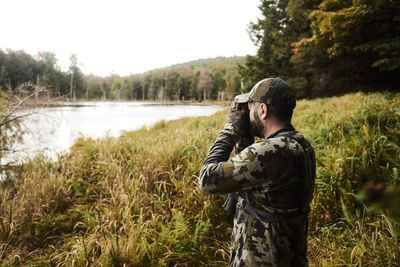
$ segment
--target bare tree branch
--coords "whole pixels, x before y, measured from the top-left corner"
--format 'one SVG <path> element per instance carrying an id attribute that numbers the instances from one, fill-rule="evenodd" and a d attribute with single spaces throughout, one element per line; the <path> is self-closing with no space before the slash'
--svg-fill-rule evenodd
<path id="1" fill-rule="evenodd" d="M 34 92 L 33 92 L 27 96 L 25 98 L 21 99 L 17 96 L 16 96 L 19 100 L 15 105 L 13 109 L 8 111 L 6 115 L 4 116 L 0 122 L 0 127 L 4 125 L 8 122 L 15 120 L 17 118 L 9 119 L 10 115 L 11 116 L 25 103 L 30 99 L 36 95 L 40 94 L 39 93 L 47 91 L 44 87 L 36 85 L 31 84 L 33 83 L 27 82 L 29 83 L 23 83 L 17 87 L 16 91 L 22 91 L 24 87 L 31 87 L 35 88 Z"/>
<path id="2" fill-rule="evenodd" d="M 39 84 L 34 84 L 30 82 L 19 84 L 13 94 L 3 94 L 0 98 L 2 104 L 0 112 L 0 160 L 6 155 L 8 155 L 19 152 L 14 146 L 20 141 L 21 141 L 23 132 L 20 129 L 20 123 L 23 118 L 39 113 L 34 110 L 26 110 L 25 112 L 21 112 L 21 110 L 31 107 L 36 108 L 36 107 L 48 105 L 52 101 L 56 100 L 48 98 L 47 101 L 43 101 L 45 94 L 49 92 L 45 87 Z M 13 166 L 16 166 L 16 161 L 8 160 L 4 163 L 0 161 L 0 171 L 5 170 Z"/>
<path id="3" fill-rule="evenodd" d="M 36 114 L 39 114 L 36 112 L 30 112 L 32 113 L 28 113 L 21 115 L 20 115 L 13 117 L 12 118 L 7 120 L 7 121 L 2 120 L 0 123 L 0 127 L 2 127 L 2 126 L 14 121 L 22 118 Z"/>

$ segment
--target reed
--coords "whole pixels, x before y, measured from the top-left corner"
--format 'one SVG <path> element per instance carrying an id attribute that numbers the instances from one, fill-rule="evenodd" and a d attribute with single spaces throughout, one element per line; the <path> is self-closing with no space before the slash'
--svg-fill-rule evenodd
<path id="1" fill-rule="evenodd" d="M 132 132 L 125 132 L 118 138 L 107 137 L 99 140 L 82 137 L 75 142 L 69 153 L 61 154 L 55 162 L 39 156 L 26 163 L 0 185 L 0 262 L 2 266 L 40 266 L 44 265 L 67 266 L 99 265 L 110 266 L 196 266 L 201 265 L 218 266 L 226 264 L 229 259 L 229 243 L 232 218 L 220 208 L 225 198 L 220 195 L 211 196 L 201 192 L 197 185 L 197 175 L 208 150 L 223 126 L 226 115 L 224 111 L 209 117 L 186 118 L 171 122 L 160 122 L 150 129 L 143 129 Z M 312 142 L 317 154 L 317 179 L 310 218 L 309 239 L 309 257 L 311 266 L 327 266 L 338 264 L 358 266 L 365 265 L 400 265 L 400 248 L 397 240 L 394 221 L 385 214 L 378 211 L 367 213 L 363 204 L 355 197 L 367 184 L 380 182 L 390 184 L 398 180 L 398 170 L 400 163 L 400 95 L 386 94 L 363 94 L 359 93 L 326 99 L 306 100 L 299 101 L 294 116 L 294 126 Z"/>

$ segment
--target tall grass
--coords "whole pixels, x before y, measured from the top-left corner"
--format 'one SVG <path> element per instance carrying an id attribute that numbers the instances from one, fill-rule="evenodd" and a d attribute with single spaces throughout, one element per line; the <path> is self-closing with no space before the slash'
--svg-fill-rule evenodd
<path id="1" fill-rule="evenodd" d="M 2 266 L 21 265 L 41 266 L 46 265 L 162 266 L 225 265 L 229 259 L 229 240 L 232 218 L 221 209 L 225 196 L 210 196 L 199 191 L 197 184 L 197 175 L 207 152 L 224 123 L 226 115 L 225 111 L 210 117 L 187 118 L 168 123 L 160 122 L 152 128 L 123 133 L 121 137 L 96 140 L 81 137 L 71 148 L 71 152 L 59 156 L 58 161 L 51 161 L 39 156 L 22 166 L 11 176 L 0 184 L 0 262 Z M 399 95 L 374 94 L 352 94 L 336 98 L 299 101 L 294 117 L 294 126 L 312 142 L 317 154 L 317 179 L 310 219 L 309 256 L 311 265 L 316 266 L 340 264 L 357 266 L 366 265 L 400 265 L 400 249 L 392 219 L 380 213 L 368 213 L 355 196 L 366 184 L 379 182 L 393 183 L 397 180 L 400 161 L 400 104 Z"/>
<path id="2" fill-rule="evenodd" d="M 373 183 L 397 184 L 398 179 L 395 175 L 400 164 L 400 100 L 399 95 L 387 94 L 353 94 L 340 97 L 301 102 L 296 111 L 294 123 L 300 131 L 304 133 L 311 142 L 316 150 L 317 167 L 317 178 L 310 220 L 309 254 L 311 262 L 318 266 L 337 264 L 360 266 L 365 265 L 372 265 L 387 266 L 400 264 L 400 247 L 392 224 L 397 222 L 391 222 L 379 213 L 369 214 L 355 196 L 366 185 Z"/>

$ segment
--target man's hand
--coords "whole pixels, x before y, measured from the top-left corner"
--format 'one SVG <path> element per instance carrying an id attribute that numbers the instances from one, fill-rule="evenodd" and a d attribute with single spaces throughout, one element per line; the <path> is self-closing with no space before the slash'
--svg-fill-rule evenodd
<path id="1" fill-rule="evenodd" d="M 235 154 L 238 154 L 247 147 L 254 143 L 255 139 L 253 135 L 251 134 L 250 127 L 247 127 L 247 128 L 244 133 L 237 141 L 235 147 Z"/>
<path id="2" fill-rule="evenodd" d="M 249 111 L 247 105 L 240 105 L 237 103 L 233 102 L 229 110 L 224 130 L 227 130 L 233 135 L 237 138 L 239 138 L 244 135 L 249 128 L 250 128 Z"/>

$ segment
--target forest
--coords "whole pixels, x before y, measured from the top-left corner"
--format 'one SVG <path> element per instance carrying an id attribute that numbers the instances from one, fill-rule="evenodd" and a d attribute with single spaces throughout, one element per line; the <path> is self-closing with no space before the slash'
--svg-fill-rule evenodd
<path id="1" fill-rule="evenodd" d="M 241 86 L 241 81 L 238 71 L 238 64 L 244 61 L 244 57 L 232 57 L 228 58 L 222 57 L 198 60 L 149 71 L 139 74 L 134 74 L 122 77 L 116 74 L 105 77 L 101 77 L 90 74 L 85 76 L 80 69 L 77 55 L 71 55 L 69 70 L 65 72 L 58 68 L 56 54 L 49 52 L 41 52 L 34 57 L 22 51 L 16 51 L 8 50 L 4 52 L 0 50 L 0 66 L 1 70 L 0 81 L 0 86 L 4 91 L 15 93 L 14 89 L 20 84 L 26 82 L 32 82 L 47 88 L 51 97 L 66 97 L 72 100 L 142 100 L 175 101 L 189 100 L 200 101 L 207 99 L 222 100 L 231 98 L 240 92 Z"/>
<path id="2" fill-rule="evenodd" d="M 287 81 L 291 86 L 295 88 L 299 97 L 333 96 L 356 91 L 369 91 L 398 90 L 400 71 L 400 2 L 388 0 L 281 0 L 275 1 L 263 0 L 260 6 L 262 17 L 249 26 L 250 37 L 259 49 L 255 56 L 247 56 L 245 65 L 239 69 L 241 76 L 245 78 L 245 88 L 249 88 L 257 81 L 266 76 L 279 76 Z"/>
<path id="3" fill-rule="evenodd" d="M 52 96 L 64 96 L 70 99 L 118 100 L 151 100 L 168 101 L 187 100 L 202 101 L 207 99 L 218 100 L 230 100 L 236 94 L 249 91 L 257 81 L 267 77 L 280 77 L 287 81 L 296 91 L 299 98 L 339 95 L 350 92 L 361 91 L 370 91 L 397 90 L 400 79 L 400 1 L 384 0 L 361 0 L 357 1 L 319 0 L 262 0 L 259 7 L 262 15 L 247 26 L 250 37 L 259 51 L 254 55 L 210 58 L 193 61 L 122 77 L 116 74 L 105 77 L 83 74 L 79 67 L 78 55 L 71 55 L 69 71 L 62 71 L 58 65 L 56 55 L 51 52 L 39 52 L 35 57 L 22 51 L 0 50 L 0 88 L 11 93 L 21 83 L 30 81 L 47 87 Z"/>

